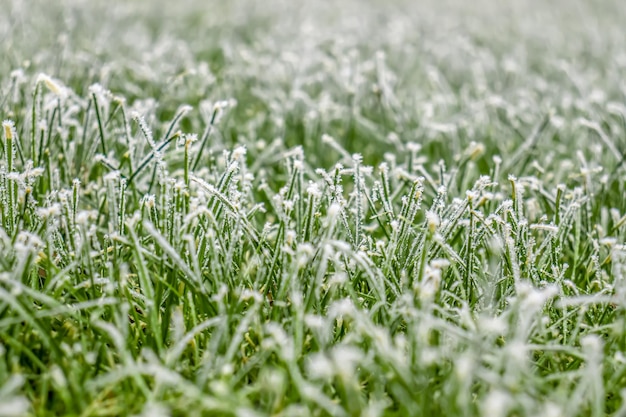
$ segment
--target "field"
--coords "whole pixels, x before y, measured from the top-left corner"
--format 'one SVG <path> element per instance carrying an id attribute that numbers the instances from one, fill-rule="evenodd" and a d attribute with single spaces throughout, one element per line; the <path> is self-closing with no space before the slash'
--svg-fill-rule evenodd
<path id="1" fill-rule="evenodd" d="M 374 416 L 551 417 L 626 415 L 626 9 L 620 0 L 477 0 L 363 1 L 213 0 L 0 0 L 0 289 L 0 416 Z"/>

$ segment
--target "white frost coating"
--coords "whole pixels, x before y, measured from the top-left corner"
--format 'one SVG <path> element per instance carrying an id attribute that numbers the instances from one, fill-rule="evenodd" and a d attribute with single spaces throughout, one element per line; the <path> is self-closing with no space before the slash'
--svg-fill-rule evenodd
<path id="1" fill-rule="evenodd" d="M 482 415 L 486 416 L 495 417 L 503 417 L 507 415 L 512 399 L 511 395 L 501 390 L 496 389 L 490 392 L 489 392 L 481 405 Z"/>
<path id="2" fill-rule="evenodd" d="M 0 399 L 0 415 L 6 417 L 19 417 L 23 416 L 27 414 L 30 408 L 30 404 L 27 399 L 21 396 L 15 396 L 17 397 L 12 397 Z"/>

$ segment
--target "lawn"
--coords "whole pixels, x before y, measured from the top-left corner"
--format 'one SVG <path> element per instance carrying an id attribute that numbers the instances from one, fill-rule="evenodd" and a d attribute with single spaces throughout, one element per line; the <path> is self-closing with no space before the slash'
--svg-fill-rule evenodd
<path id="1" fill-rule="evenodd" d="M 0 297 L 0 416 L 338 416 L 423 416 L 556 417 L 626 415 L 626 9 L 620 0 L 475 0 L 319 0 L 174 0 L 0 0 Z"/>

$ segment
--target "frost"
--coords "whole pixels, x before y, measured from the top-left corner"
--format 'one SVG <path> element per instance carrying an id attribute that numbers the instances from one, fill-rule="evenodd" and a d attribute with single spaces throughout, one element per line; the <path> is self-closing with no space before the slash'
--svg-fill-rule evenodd
<path id="1" fill-rule="evenodd" d="M 6 417 L 20 417 L 26 415 L 30 409 L 30 405 L 27 399 L 23 397 L 12 397 L 8 398 L 0 399 L 0 415 Z"/>
<path id="2" fill-rule="evenodd" d="M 232 154 L 232 158 L 234 161 L 238 161 L 242 159 L 246 154 L 247 151 L 245 146 L 240 146 L 236 148 L 235 149 Z"/>
<path id="3" fill-rule="evenodd" d="M 49 90 L 60 98 L 65 99 L 68 95 L 67 88 L 59 82 L 53 79 L 46 74 L 40 73 L 37 79 L 37 83 L 43 83 Z"/>
<path id="4" fill-rule="evenodd" d="M 348 299 L 343 299 L 333 303 L 329 308 L 328 312 L 329 316 L 333 317 L 337 317 L 350 316 L 354 314 L 355 310 L 354 304 L 353 304 L 352 300 Z"/>
<path id="5" fill-rule="evenodd" d="M 153 403 L 149 402 L 143 408 L 142 412 L 136 417 L 169 417 L 172 415 L 169 409 L 165 405 Z"/>
<path id="6" fill-rule="evenodd" d="M 496 417 L 503 417 L 507 415 L 509 407 L 512 401 L 511 396 L 507 393 L 503 391 L 495 389 L 488 393 L 486 397 L 481 406 L 482 415 Z"/>
<path id="7" fill-rule="evenodd" d="M 3 120 L 2 125 L 4 130 L 4 134 L 7 139 L 13 139 L 15 135 L 15 125 L 13 121 L 9 120 Z"/>
<path id="8" fill-rule="evenodd" d="M 440 224 L 440 220 L 438 214 L 432 211 L 428 211 L 427 210 L 426 215 L 427 226 L 430 233 L 435 233 L 435 232 Z"/>
<path id="9" fill-rule="evenodd" d="M 307 188 L 306 193 L 312 197 L 318 198 L 322 197 L 322 193 L 319 189 L 319 187 L 316 183 L 310 182 L 308 187 Z"/>

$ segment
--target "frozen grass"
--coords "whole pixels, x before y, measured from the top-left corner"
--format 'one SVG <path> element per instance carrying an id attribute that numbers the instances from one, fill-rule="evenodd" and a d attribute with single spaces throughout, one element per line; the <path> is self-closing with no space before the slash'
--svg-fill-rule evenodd
<path id="1" fill-rule="evenodd" d="M 136 2 L 87 0 L 1 2 L 0 114 L 3 122 L 0 160 L 0 415 L 114 416 L 118 415 L 331 416 L 626 416 L 626 163 L 626 38 L 623 27 L 626 12 L 620 1 L 462 1 L 382 2 L 200 1 Z"/>

